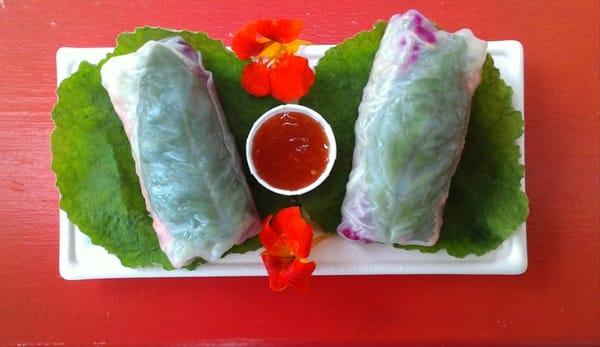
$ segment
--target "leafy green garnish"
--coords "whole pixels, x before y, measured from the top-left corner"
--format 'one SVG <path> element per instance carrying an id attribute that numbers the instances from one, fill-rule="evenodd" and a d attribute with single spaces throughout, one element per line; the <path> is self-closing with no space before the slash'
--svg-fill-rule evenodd
<path id="1" fill-rule="evenodd" d="M 435 252 L 445 248 L 450 255 L 461 257 L 471 254 L 481 255 L 496 248 L 522 224 L 528 213 L 528 201 L 519 184 L 525 170 L 519 162 L 520 150 L 515 141 L 523 134 L 523 121 L 520 113 L 512 107 L 512 90 L 501 78 L 498 70 L 494 66 L 492 57 L 488 55 L 482 71 L 482 82 L 474 95 L 467 138 L 459 165 L 453 178 L 449 195 L 444 212 L 444 221 L 439 240 L 433 247 L 397 246 L 408 249 L 418 249 L 424 252 Z M 316 68 L 316 81 L 310 92 L 301 102 L 321 113 L 330 123 L 334 131 L 338 148 L 338 158 L 330 178 L 317 190 L 302 197 L 305 207 L 312 217 L 327 230 L 335 229 L 340 219 L 340 208 L 345 192 L 345 186 L 351 167 L 352 153 L 354 145 L 354 126 L 363 89 L 367 82 L 373 60 L 387 24 L 379 21 L 372 30 L 363 32 L 327 51 Z"/>
<path id="2" fill-rule="evenodd" d="M 99 70 L 102 62 L 97 66 L 82 62 L 78 71 L 61 83 L 57 93 L 59 99 L 52 113 L 56 128 L 52 136 L 53 167 L 62 196 L 61 207 L 73 222 L 96 243 L 117 256 L 125 266 L 135 267 L 159 264 L 168 269 L 173 268 L 160 249 L 143 201 L 128 141 L 106 93 L 101 85 Z M 474 98 L 469 131 L 463 157 L 453 181 L 444 217 L 445 221 L 440 240 L 434 247 L 411 247 L 432 253 L 444 247 L 452 255 L 482 254 L 497 247 L 527 216 L 527 201 L 519 186 L 524 168 L 518 163 L 519 149 L 513 142 L 523 133 L 521 115 L 511 107 L 511 89 L 505 85 L 489 56 L 483 74 L 483 81 Z M 333 231 L 340 220 L 340 209 L 351 164 L 354 141 L 354 123 L 372 62 L 386 25 L 380 21 L 372 30 L 361 33 L 328 51 L 316 67 L 316 81 L 310 93 L 300 102 L 322 113 L 334 130 L 338 146 L 338 157 L 330 177 L 316 190 L 297 199 L 290 199 L 269 192 L 248 175 L 249 182 L 259 211 L 264 215 L 291 204 L 301 203 L 315 221 L 328 231 Z M 253 98 L 241 88 L 239 81 L 244 64 L 225 48 L 221 41 L 209 39 L 205 33 L 178 32 L 155 28 L 143 28 L 120 35 L 113 55 L 127 54 L 136 50 L 148 41 L 179 35 L 202 53 L 204 66 L 212 72 L 223 108 L 240 153 L 244 155 L 245 139 L 253 122 L 265 111 L 279 103 L 274 98 Z M 241 253 L 261 247 L 256 237 L 233 248 L 227 253 Z M 192 270 L 201 260 L 187 267 Z"/>
<path id="3" fill-rule="evenodd" d="M 446 249 L 449 254 L 459 258 L 471 254 L 482 255 L 496 248 L 516 230 L 525 220 L 528 214 L 528 200 L 521 188 L 521 180 L 524 174 L 524 167 L 520 163 L 520 148 L 515 142 L 523 133 L 523 121 L 520 113 L 512 107 L 512 89 L 502 80 L 498 69 L 494 67 L 492 56 L 488 55 L 482 71 L 482 82 L 476 91 L 473 99 L 469 126 L 464 149 L 456 172 L 452 179 L 449 195 L 444 211 L 444 220 L 439 240 L 433 247 L 402 247 L 409 249 L 418 249 L 424 252 L 436 252 L 441 249 Z"/>

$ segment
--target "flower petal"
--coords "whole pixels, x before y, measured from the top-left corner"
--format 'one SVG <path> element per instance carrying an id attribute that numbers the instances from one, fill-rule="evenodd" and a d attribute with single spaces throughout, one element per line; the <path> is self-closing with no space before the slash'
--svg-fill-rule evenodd
<path id="1" fill-rule="evenodd" d="M 283 257 L 271 255 L 264 251 L 261 255 L 262 260 L 269 275 L 278 275 L 285 271 L 291 263 L 295 261 L 295 257 Z"/>
<path id="2" fill-rule="evenodd" d="M 257 39 L 257 22 L 251 22 L 245 26 L 240 29 L 233 38 L 232 43 L 232 49 L 238 57 L 239 59 L 243 60 L 248 59 L 253 56 L 257 56 L 265 47 L 265 42 L 260 42 Z"/>
<path id="3" fill-rule="evenodd" d="M 259 239 L 265 250 L 264 254 L 281 257 L 293 257 L 293 255 L 288 244 L 285 243 L 284 239 L 278 230 L 272 228 L 272 215 L 268 215 L 263 222 L 263 227 L 259 235 Z"/>
<path id="4" fill-rule="evenodd" d="M 264 64 L 257 62 L 254 62 L 247 64 L 243 71 L 241 82 L 242 86 L 246 91 L 252 95 L 259 97 L 268 95 L 271 91 L 269 72 L 268 68 Z"/>
<path id="5" fill-rule="evenodd" d="M 287 43 L 283 44 L 275 41 L 271 41 L 266 45 L 264 49 L 259 55 L 259 57 L 271 59 L 277 58 L 285 54 L 292 54 L 296 53 L 301 45 L 306 45 L 310 43 L 310 42 L 303 40 L 297 39 Z"/>
<path id="6" fill-rule="evenodd" d="M 272 96 L 280 101 L 287 102 L 298 100 L 308 92 L 314 81 L 315 77 L 313 72 L 308 65 L 308 60 L 302 57 L 291 55 L 285 55 L 277 61 L 277 65 L 270 71 L 271 92 Z"/>
<path id="7" fill-rule="evenodd" d="M 285 53 L 289 54 L 293 54 L 297 52 L 298 51 L 300 46 L 306 45 L 310 44 L 310 42 L 305 40 L 297 39 L 294 40 L 284 45 L 285 51 Z"/>
<path id="8" fill-rule="evenodd" d="M 256 23 L 256 29 L 259 34 L 274 41 L 285 43 L 292 41 L 298 36 L 302 29 L 303 25 L 302 20 L 284 19 L 278 19 L 276 20 L 258 20 Z"/>
<path id="9" fill-rule="evenodd" d="M 263 226 L 258 236 L 261 243 L 265 248 L 268 252 L 273 247 L 279 238 L 279 235 L 272 229 L 270 224 L 272 219 L 273 215 L 269 215 L 263 219 Z"/>
<path id="10" fill-rule="evenodd" d="M 263 220 L 263 227 L 258 237 L 266 249 L 260 255 L 269 276 L 269 285 L 272 290 L 281 291 L 291 286 L 303 291 L 308 290 L 310 276 L 316 267 L 315 263 L 307 260 L 312 242 L 313 234 L 311 225 L 305 221 L 298 206 L 281 209 L 275 216 L 269 215 Z"/>
<path id="11" fill-rule="evenodd" d="M 276 291 L 280 291 L 285 289 L 288 285 L 285 277 L 281 276 L 295 259 L 296 258 L 290 257 L 283 257 L 275 256 L 271 255 L 264 251 L 261 255 L 262 260 L 269 276 L 269 284 L 271 289 Z"/>
<path id="12" fill-rule="evenodd" d="M 300 208 L 296 206 L 282 209 L 276 215 L 270 224 L 275 231 L 275 232 L 279 234 L 283 244 L 285 244 L 291 255 L 296 256 L 301 258 L 305 258 L 309 255 L 312 242 L 313 234 L 311 225 L 306 222 L 301 215 Z"/>
<path id="13" fill-rule="evenodd" d="M 258 56 L 262 58 L 266 58 L 270 60 L 278 57 L 284 53 L 286 52 L 286 47 L 285 45 L 278 42 L 272 41 L 271 40 L 269 44 Z"/>
<path id="14" fill-rule="evenodd" d="M 311 275 L 314 271 L 316 267 L 316 263 L 305 259 L 297 259 L 287 266 L 277 279 L 276 284 L 284 283 L 297 289 L 303 291 L 307 291 L 309 287 Z"/>
<path id="15" fill-rule="evenodd" d="M 310 278 L 316 267 L 316 263 L 309 260 L 290 257 L 281 257 L 269 255 L 264 252 L 261 255 L 262 260 L 269 276 L 269 285 L 272 290 L 281 291 L 290 286 L 300 290 L 305 291 L 309 289 Z"/>
<path id="16" fill-rule="evenodd" d="M 266 58 L 270 59 L 278 57 L 280 55 L 286 51 L 286 46 L 280 43 L 272 41 L 268 41 L 270 42 L 263 51 L 260 52 L 258 56 L 262 58 Z"/>

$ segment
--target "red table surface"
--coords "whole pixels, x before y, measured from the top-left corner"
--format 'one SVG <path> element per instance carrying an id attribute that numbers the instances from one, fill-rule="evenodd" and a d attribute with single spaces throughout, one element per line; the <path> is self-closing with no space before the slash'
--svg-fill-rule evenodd
<path id="1" fill-rule="evenodd" d="M 45 345 L 78 344 L 176 344 L 229 343 L 233 345 L 297 345 L 472 344 L 600 344 L 599 123 L 599 5 L 597 1 L 330 1 L 203 1 L 0 1 L 0 344 Z M 144 24 L 203 31 L 230 44 L 232 33 L 245 23 L 256 18 L 297 17 L 306 21 L 302 37 L 316 43 L 335 43 L 385 18 L 414 6 L 448 30 L 468 27 L 487 40 L 517 39 L 525 48 L 525 91 L 527 187 L 531 210 L 528 222 L 529 269 L 522 276 L 346 276 L 316 277 L 308 295 L 292 291 L 275 293 L 268 290 L 266 278 L 219 278 L 65 281 L 58 274 L 58 194 L 50 167 L 49 138 L 53 125 L 49 113 L 55 101 L 55 52 L 60 46 L 85 47 L 112 46 L 118 33 Z"/>

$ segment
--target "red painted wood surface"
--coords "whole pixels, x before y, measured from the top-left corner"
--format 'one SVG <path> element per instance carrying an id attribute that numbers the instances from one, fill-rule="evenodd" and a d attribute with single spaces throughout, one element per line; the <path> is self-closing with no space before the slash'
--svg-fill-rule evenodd
<path id="1" fill-rule="evenodd" d="M 201 1 L 0 1 L 0 343 L 25 345 L 154 343 L 175 344 L 228 342 L 234 345 L 265 343 L 269 345 L 384 344 L 508 344 L 513 343 L 600 344 L 599 122 L 599 5 L 597 1 L 375 1 Z M 61 279 L 58 272 L 58 195 L 50 168 L 49 135 L 52 130 L 50 111 L 55 100 L 55 51 L 62 46 L 111 46 L 117 34 L 145 24 L 204 31 L 229 43 L 233 32 L 241 25 L 258 17 L 297 17 L 306 20 L 303 37 L 317 43 L 334 43 L 412 6 L 419 9 L 449 30 L 468 27 L 487 40 L 517 39 L 525 46 L 527 191 L 532 205 L 528 223 L 529 269 L 523 276 L 381 276 L 316 278 L 309 294 L 269 292 L 265 278 L 112 280 L 70 282 Z"/>

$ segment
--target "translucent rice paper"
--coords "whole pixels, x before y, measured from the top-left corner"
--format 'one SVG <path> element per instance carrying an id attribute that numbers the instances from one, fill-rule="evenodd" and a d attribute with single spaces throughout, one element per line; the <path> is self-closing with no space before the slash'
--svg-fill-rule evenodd
<path id="1" fill-rule="evenodd" d="M 356 141 L 352 168 L 342 209 L 342 221 L 337 231 L 348 239 L 408 245 L 433 245 L 438 239 L 442 224 L 443 208 L 448 195 L 450 183 L 460 158 L 468 126 L 471 98 L 480 81 L 481 69 L 486 56 L 487 43 L 474 37 L 470 30 L 462 29 L 453 34 L 438 30 L 420 13 L 412 10 L 404 14 L 393 16 L 389 22 L 374 60 L 369 80 L 364 90 L 355 129 Z"/>
<path id="2" fill-rule="evenodd" d="M 161 248 L 175 268 L 185 266 L 198 257 L 211 261 L 218 260 L 229 248 L 258 233 L 260 221 L 243 174 L 233 138 L 227 127 L 210 72 L 203 68 L 200 55 L 178 36 L 158 41 L 149 41 L 136 52 L 112 58 L 105 63 L 101 70 L 102 82 L 123 125 L 129 140 L 147 209 L 151 215 Z"/>

